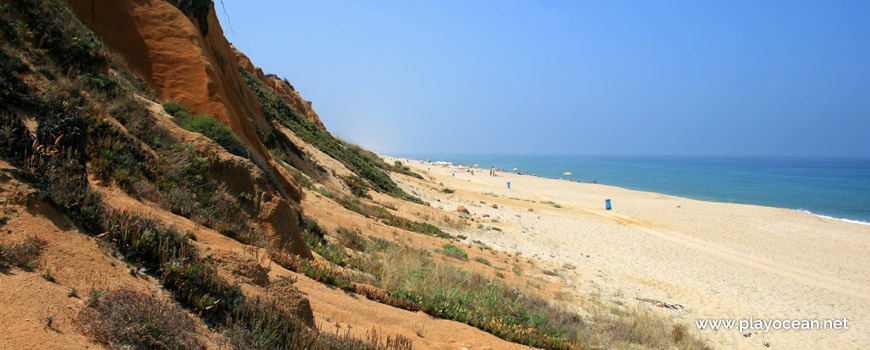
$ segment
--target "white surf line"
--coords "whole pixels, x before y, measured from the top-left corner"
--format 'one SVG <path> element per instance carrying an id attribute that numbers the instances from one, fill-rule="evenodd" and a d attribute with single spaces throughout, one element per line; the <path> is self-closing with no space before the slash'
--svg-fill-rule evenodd
<path id="1" fill-rule="evenodd" d="M 840 218 L 814 213 L 808 210 L 800 209 L 796 209 L 797 211 L 805 213 L 821 218 L 839 221 L 841 221 L 858 224 L 862 225 L 866 225 L 870 226 L 870 222 L 865 222 L 865 221 Z"/>

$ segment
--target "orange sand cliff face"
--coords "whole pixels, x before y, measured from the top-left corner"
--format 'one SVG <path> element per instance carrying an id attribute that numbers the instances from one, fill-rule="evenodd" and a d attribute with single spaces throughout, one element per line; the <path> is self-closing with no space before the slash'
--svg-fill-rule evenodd
<path id="1" fill-rule="evenodd" d="M 190 18 L 168 2 L 160 0 L 115 1 L 69 0 L 70 4 L 78 17 L 112 49 L 126 59 L 132 69 L 142 76 L 157 93 L 160 101 L 174 101 L 180 103 L 196 114 L 209 114 L 223 122 L 268 164 L 272 179 L 276 181 L 282 196 L 275 196 L 267 185 L 257 187 L 264 193 L 259 204 L 262 224 L 280 241 L 291 243 L 291 251 L 302 256 L 311 256 L 310 252 L 299 236 L 298 214 L 302 191 L 286 170 L 276 164 L 258 138 L 252 122 L 268 132 L 271 128 L 262 115 L 258 101 L 246 86 L 238 69 L 238 59 L 223 33 L 212 6 L 209 10 L 207 35 L 202 35 L 196 20 Z M 213 157 L 215 171 L 221 174 L 221 180 L 227 185 L 253 177 L 240 163 L 226 157 Z"/>
<path id="2" fill-rule="evenodd" d="M 160 0 L 120 1 L 70 0 L 69 3 L 80 19 L 108 45 L 126 59 L 131 67 L 140 74 L 157 92 L 159 100 L 179 102 L 195 114 L 209 114 L 226 124 L 257 153 L 268 162 L 273 172 L 280 174 L 277 179 L 287 195 L 297 202 L 302 198 L 299 188 L 286 171 L 277 166 L 257 137 L 251 121 L 266 131 L 272 130 L 264 118 L 256 98 L 245 85 L 243 79 L 237 69 L 239 62 L 223 33 L 212 6 L 208 16 L 208 35 L 202 36 L 197 23 L 168 2 Z"/>
<path id="3" fill-rule="evenodd" d="M 271 90 L 288 105 L 291 109 L 300 114 L 320 128 L 325 130 L 325 127 L 312 107 L 311 102 L 303 99 L 299 93 L 291 85 L 276 77 L 271 77 L 264 74 L 263 70 L 253 65 L 250 59 L 243 53 L 233 47 L 233 51 L 237 57 L 239 62 L 246 71 L 256 77 L 265 86 Z"/>
<path id="4" fill-rule="evenodd" d="M 195 114 L 202 113 L 212 115 L 227 125 L 262 156 L 269 160 L 267 152 L 258 139 L 250 122 L 249 117 L 262 127 L 265 123 L 257 100 L 246 87 L 237 69 L 238 61 L 223 33 L 212 8 L 208 17 L 208 34 L 203 37 L 196 23 L 171 4 L 161 0 L 119 1 L 70 0 L 70 4 L 80 19 L 111 47 L 125 58 L 129 63 L 156 91 L 160 100 L 179 102 Z"/>

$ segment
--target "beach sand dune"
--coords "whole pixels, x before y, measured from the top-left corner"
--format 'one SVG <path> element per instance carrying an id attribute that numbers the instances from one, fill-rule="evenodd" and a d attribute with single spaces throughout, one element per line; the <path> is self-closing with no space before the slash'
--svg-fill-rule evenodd
<path id="1" fill-rule="evenodd" d="M 695 330 L 695 320 L 714 319 L 812 320 L 847 319 L 849 328 L 845 330 L 746 330 L 700 330 L 696 332 L 719 348 L 843 349 L 862 349 L 870 346 L 870 226 L 819 217 L 795 210 L 736 204 L 708 202 L 596 184 L 588 184 L 504 173 L 492 178 L 486 170 L 474 175 L 410 160 L 409 165 L 434 178 L 434 183 L 455 190 L 455 194 L 446 194 L 410 179 L 403 179 L 403 185 L 437 207 L 452 211 L 459 205 L 465 206 L 480 222 L 499 227 L 503 231 L 470 229 L 465 235 L 497 249 L 511 251 L 557 265 L 570 264 L 578 268 L 566 274 L 565 284 L 579 293 L 607 295 L 623 303 L 652 304 L 647 301 L 661 301 L 684 306 L 686 311 L 663 310 Z M 604 199 L 612 199 L 613 210 L 604 210 Z"/>

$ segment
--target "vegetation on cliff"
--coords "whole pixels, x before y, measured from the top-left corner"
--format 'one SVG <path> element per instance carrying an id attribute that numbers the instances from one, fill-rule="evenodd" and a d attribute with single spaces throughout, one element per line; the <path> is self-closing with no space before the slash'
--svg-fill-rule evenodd
<path id="1" fill-rule="evenodd" d="M 396 185 L 384 170 L 389 167 L 382 159 L 373 153 L 339 139 L 319 127 L 292 109 L 269 89 L 261 84 L 258 80 L 241 66 L 237 68 L 242 75 L 248 87 L 257 98 L 267 119 L 279 123 L 292 131 L 306 142 L 316 147 L 325 153 L 342 162 L 346 167 L 366 180 L 377 190 L 399 198 L 421 203 L 419 199 L 406 193 Z"/>
<path id="2" fill-rule="evenodd" d="M 390 347 L 332 334 L 323 334 L 299 322 L 292 313 L 267 301 L 245 296 L 238 287 L 220 277 L 212 264 L 201 257 L 188 235 L 136 214 L 110 208 L 90 186 L 90 177 L 115 182 L 133 197 L 151 199 L 163 207 L 244 241 L 250 232 L 251 212 L 240 210 L 239 199 L 224 196 L 214 189 L 215 182 L 208 170 L 208 162 L 189 147 L 178 143 L 170 131 L 156 122 L 137 96 L 148 96 L 136 79 L 62 3 L 49 0 L 14 0 L 0 4 L 0 33 L 4 38 L 0 51 L 0 157 L 14 166 L 16 178 L 39 190 L 42 197 L 72 219 L 81 232 L 99 238 L 114 255 L 122 256 L 126 262 L 146 268 L 174 297 L 177 303 L 194 312 L 216 330 L 226 332 L 229 343 L 239 348 L 378 349 L 409 349 L 410 343 L 392 340 Z M 156 343 L 179 349 L 194 349 L 200 346 L 180 333 L 168 340 L 161 338 L 112 338 L 100 335 L 110 326 L 114 329 L 145 329 L 154 336 L 154 327 L 163 327 L 179 321 L 176 312 L 152 316 L 118 318 L 101 312 L 111 309 L 153 304 L 152 298 L 120 291 L 94 292 L 81 319 L 95 340 L 113 346 L 127 348 L 152 348 Z M 26 265 L 38 254 L 41 244 L 35 237 L 32 242 L 2 246 L 2 265 Z M 33 131 L 24 124 L 26 119 L 35 121 Z M 88 316 L 92 313 L 104 316 L 98 321 Z M 40 82 L 37 90 L 27 82 Z"/>
<path id="3" fill-rule="evenodd" d="M 250 153 L 247 149 L 242 141 L 236 136 L 222 123 L 211 116 L 202 114 L 198 115 L 193 115 L 183 106 L 177 103 L 171 102 L 163 103 L 164 110 L 173 117 L 173 121 L 183 129 L 199 133 L 215 141 L 232 154 L 244 157 L 250 157 Z"/>

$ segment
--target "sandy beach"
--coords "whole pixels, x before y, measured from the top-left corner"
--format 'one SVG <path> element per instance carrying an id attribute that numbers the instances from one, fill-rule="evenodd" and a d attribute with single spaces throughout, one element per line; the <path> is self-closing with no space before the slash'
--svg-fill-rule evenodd
<path id="1" fill-rule="evenodd" d="M 612 302 L 629 305 L 664 302 L 685 307 L 682 311 L 659 308 L 696 330 L 695 320 L 718 319 L 806 320 L 847 319 L 848 329 L 836 330 L 725 330 L 697 330 L 698 334 L 719 348 L 734 349 L 867 349 L 870 341 L 870 279 L 870 226 L 824 218 L 794 210 L 748 205 L 707 202 L 598 184 L 587 184 L 500 172 L 491 177 L 488 170 L 471 173 L 411 160 L 405 164 L 432 177 L 426 181 L 402 179 L 401 186 L 435 207 L 454 212 L 459 205 L 466 207 L 482 228 L 472 227 L 461 233 L 496 249 L 520 254 L 554 266 L 572 266 L 562 275 L 564 286 L 582 295 L 598 295 Z M 612 199 L 613 210 L 604 210 L 605 199 Z M 441 192 L 442 188 L 450 188 L 454 193 Z M 499 227 L 501 231 L 486 229 L 490 226 Z M 397 159 L 386 157 L 390 164 Z"/>

